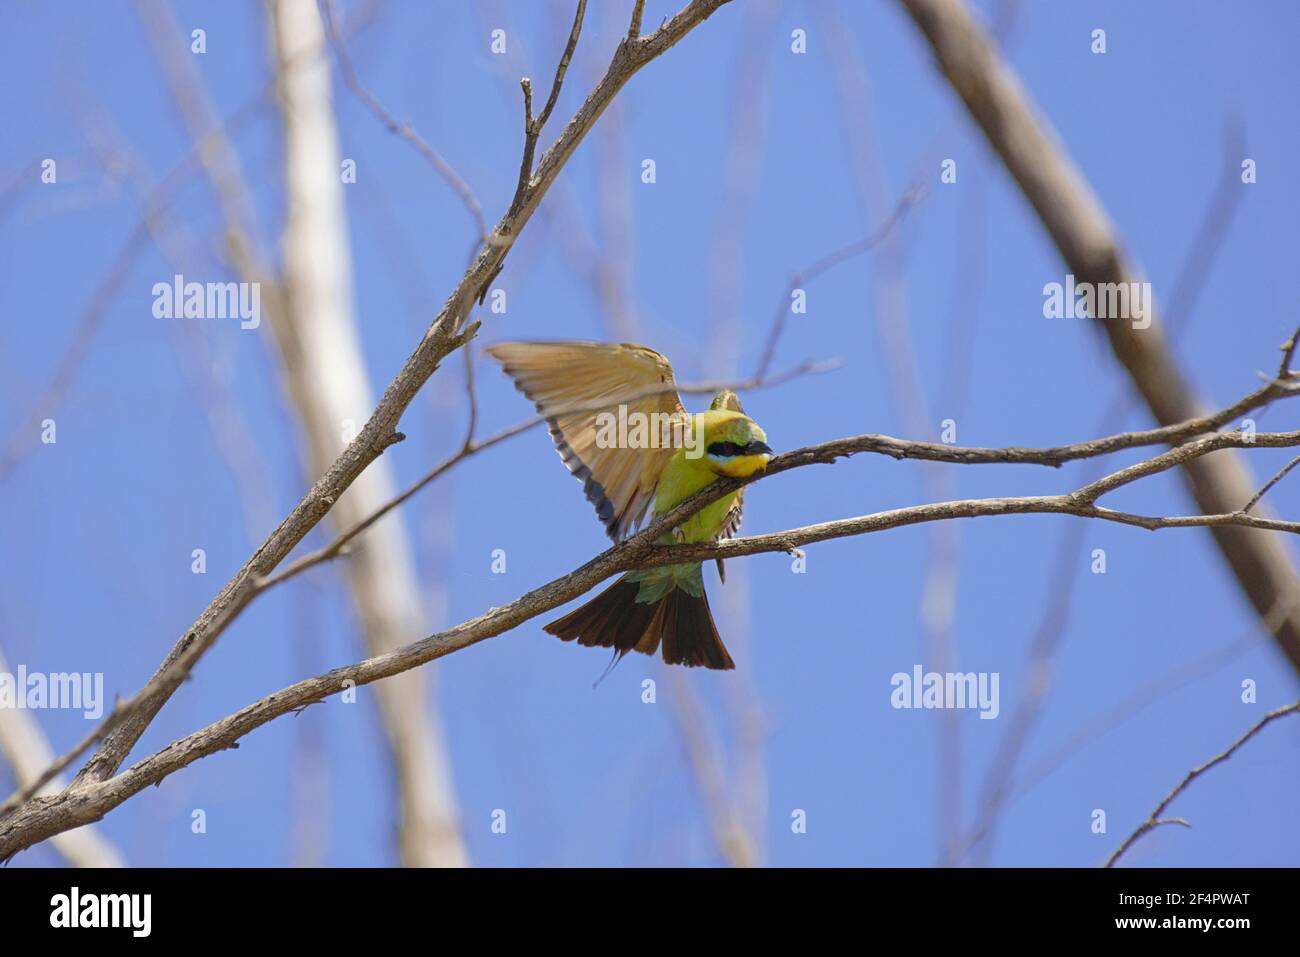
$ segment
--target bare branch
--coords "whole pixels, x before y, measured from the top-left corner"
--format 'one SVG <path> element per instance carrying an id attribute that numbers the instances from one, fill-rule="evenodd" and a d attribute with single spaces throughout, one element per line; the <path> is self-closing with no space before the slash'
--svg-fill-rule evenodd
<path id="1" fill-rule="evenodd" d="M 20 789 L 31 786 L 34 781 L 39 781 L 33 793 L 38 793 L 50 785 L 59 790 L 64 786 L 45 770 L 55 760 L 49 741 L 33 713 L 24 709 L 0 707 L 0 758 L 9 766 Z M 77 867 L 122 867 L 123 861 L 118 850 L 95 829 L 87 827 L 56 835 L 52 842 L 56 851 L 71 865 Z M 0 673 L 9 671 L 4 656 L 0 652 Z"/>
<path id="2" fill-rule="evenodd" d="M 520 204 L 513 204 L 492 232 L 498 241 L 487 242 L 457 284 L 417 347 L 391 382 L 362 430 L 262 545 L 235 574 L 177 642 L 142 691 L 133 700 L 138 701 L 78 775 L 76 784 L 106 780 L 115 772 L 154 717 L 204 653 L 257 594 L 256 582 L 268 576 L 298 542 L 325 517 L 336 501 L 370 463 L 402 437 L 395 427 L 418 391 L 445 357 L 468 341 L 474 330 L 461 331 L 469 307 L 501 268 L 514 240 L 529 220 L 556 176 L 611 100 L 637 71 L 672 47 L 726 2 L 722 0 L 693 0 L 657 30 L 633 45 L 621 44 L 604 76 L 539 163 L 536 174 Z"/>
<path id="3" fill-rule="evenodd" d="M 650 526 L 566 575 L 449 630 L 282 690 L 172 745 L 114 778 L 75 787 L 53 797 L 32 799 L 0 821 L 0 860 L 51 835 L 94 821 L 148 784 L 156 783 L 197 758 L 231 746 L 251 729 L 343 690 L 346 682 L 365 684 L 398 674 L 509 630 L 580 595 L 615 573 L 639 568 L 771 552 L 787 553 L 806 544 L 936 521 L 1017 514 L 1063 514 L 1115 522 L 1153 530 L 1178 527 L 1235 526 L 1300 533 L 1300 523 L 1253 517 L 1242 513 L 1161 517 L 1139 515 L 1097 507 L 1094 498 L 1138 479 L 1189 462 L 1225 448 L 1300 447 L 1300 431 L 1282 433 L 1218 434 L 1155 456 L 1161 467 L 1124 469 L 1074 492 L 1058 495 L 963 500 L 906 507 L 769 534 L 701 544 L 659 544 L 668 531 L 718 497 L 761 478 L 846 455 L 851 439 L 776 456 L 765 473 L 746 479 L 720 479 L 652 522 Z"/>
<path id="4" fill-rule="evenodd" d="M 519 179 L 511 209 L 521 205 L 532 186 L 533 162 L 538 139 L 557 102 L 567 70 L 578 41 L 586 8 L 586 0 L 578 0 L 573 24 L 564 50 L 558 64 L 548 99 L 540 115 L 534 118 L 532 111 L 532 91 L 531 80 L 525 77 L 520 80 L 524 98 L 525 122 L 525 138 Z"/>
<path id="5" fill-rule="evenodd" d="M 645 0 L 635 0 L 629 28 L 626 39 L 634 41 L 639 38 L 643 19 Z"/>
<path id="6" fill-rule="evenodd" d="M 907 250 L 896 226 L 923 194 L 933 166 L 923 161 L 912 174 L 912 184 L 890 208 L 891 187 L 874 118 L 872 81 L 865 58 L 833 2 L 815 7 L 819 32 L 824 34 L 858 201 L 866 222 L 884 221 L 864 246 L 876 247 L 871 277 L 872 316 L 891 403 L 907 433 L 917 438 L 931 438 L 938 419 L 960 419 L 960 408 L 945 407 L 941 416 L 933 417 L 908 312 Z M 922 584 L 919 614 L 922 655 L 939 672 L 951 671 L 958 657 L 957 640 L 952 623 L 957 593 L 961 525 L 949 521 L 930 525 L 928 555 Z M 945 711 L 938 719 L 935 786 L 935 810 L 941 857 L 950 856 L 957 843 L 961 816 L 963 779 L 961 724 L 955 711 Z M 955 498 L 954 473 L 931 462 L 918 473 L 926 499 L 932 501 Z M 971 326 L 973 315 L 969 301 L 964 301 L 957 313 Z M 842 256 L 832 256 L 828 262 L 842 261 Z M 972 350 L 964 351 L 964 358 L 969 362 Z"/>
<path id="7" fill-rule="evenodd" d="M 1142 278 L 1099 200 L 1017 78 L 961 0 L 899 0 L 933 49 L 938 66 L 1030 203 L 1072 273 L 1081 281 L 1095 284 L 1136 282 Z M 1097 320 L 1115 355 L 1157 421 L 1167 424 L 1195 417 L 1203 406 L 1169 351 L 1160 322 L 1152 315 L 1142 329 L 1117 319 Z M 1215 528 L 1214 540 L 1242 590 L 1262 618 L 1274 606 L 1279 595 L 1290 593 L 1300 580 L 1289 553 L 1274 538 L 1248 535 L 1222 526 Z M 1201 460 L 1183 476 L 1201 512 L 1229 512 L 1252 493 L 1254 483 L 1239 456 L 1223 456 Z M 1296 669 L 1300 669 L 1300 616 L 1298 612 L 1277 631 L 1277 642 Z"/>
<path id="8" fill-rule="evenodd" d="M 1279 387 L 1271 384 L 1217 413 L 1172 426 L 1136 432 L 1129 432 L 1066 446 L 1047 448 L 969 448 L 925 442 L 909 442 L 887 436 L 867 435 L 835 440 L 777 457 L 768 467 L 767 475 L 805 464 L 826 463 L 860 452 L 874 452 L 900 459 L 921 459 L 962 464 L 1035 464 L 1056 467 L 1066 462 L 1134 447 L 1168 443 L 1201 433 L 1279 397 Z M 384 508 L 351 529 L 328 547 L 297 560 L 277 575 L 258 578 L 249 587 L 252 592 L 243 599 L 245 604 L 258 592 L 263 591 L 312 566 L 340 555 L 349 541 L 384 514 L 403 503 L 466 456 L 517 435 L 543 421 L 538 417 L 511 427 L 442 462 Z M 74 760 L 120 720 L 123 714 L 137 708 L 151 690 L 149 686 L 114 710 L 100 728 L 87 737 L 66 761 Z M 728 491 L 743 484 L 734 479 L 716 483 L 674 511 L 676 522 L 690 514 L 686 508 L 699 499 L 698 507 Z M 1200 524 L 1249 524 L 1254 521 L 1221 521 L 1232 516 L 1202 517 Z M 690 387 L 678 387 L 679 391 L 709 393 L 720 387 L 716 382 Z M 13 797 L 0 810 L 0 816 L 31 797 L 27 794 Z M 1100 510 L 1096 516 L 1119 522 L 1124 513 Z M 1254 444 L 1235 432 L 1237 445 L 1246 449 Z M 781 542 L 777 548 L 785 551 L 807 542 Z M 649 393 L 637 392 L 624 399 L 630 402 Z M 1139 525 L 1153 520 L 1126 515 Z M 1253 438 L 1265 446 L 1266 432 Z M 1277 527 L 1271 523 L 1251 527 Z M 55 773 L 67 766 L 65 762 Z"/>
<path id="9" fill-rule="evenodd" d="M 339 153 L 320 4 L 311 0 L 270 0 L 271 20 L 283 126 L 286 209 L 282 238 L 283 264 L 271 327 L 282 358 L 281 371 L 289 403 L 304 439 L 313 472 L 325 471 L 340 448 L 340 425 L 374 405 L 374 395 L 363 359 L 359 325 L 353 305 L 352 270 L 342 184 L 338 178 Z M 468 859 L 458 828 L 451 769 L 437 709 L 430 700 L 423 674 L 413 671 L 376 688 L 376 700 L 397 794 L 396 836 L 400 863 L 407 866 L 464 866 Z M 421 589 L 404 524 L 391 521 L 373 530 L 368 548 L 360 550 L 342 571 L 367 654 L 394 650 L 421 628 Z M 329 516 L 340 530 L 346 529 L 392 497 L 395 486 L 391 468 L 381 458 L 362 474 Z M 301 51 L 316 53 L 300 59 Z"/>
<path id="10" fill-rule="evenodd" d="M 1291 460 L 1268 480 L 1242 509 L 1242 513 L 1249 513 L 1256 504 L 1263 498 L 1265 494 L 1286 476 L 1300 461 L 1300 455 Z"/>
<path id="11" fill-rule="evenodd" d="M 438 464 L 403 492 L 341 534 L 329 545 L 301 557 L 275 574 L 255 581 L 255 593 L 260 594 L 313 567 L 346 554 L 352 541 L 386 515 L 467 458 L 525 432 L 546 421 L 544 417 L 537 416 L 507 428 L 485 439 L 472 441 L 448 458 Z M 61 757 L 28 787 L 15 792 L 0 808 L 0 819 L 28 800 L 84 753 L 114 730 L 125 716 L 140 707 L 152 689 L 148 686 L 131 698 L 120 701 L 99 726 L 86 736 L 69 752 Z M 675 387 L 683 394 L 713 394 L 723 388 L 732 388 L 737 391 L 752 391 L 781 383 L 803 373 L 823 371 L 823 367 L 807 364 L 766 380 L 750 380 L 744 383 L 702 383 Z M 637 392 L 624 400 L 631 401 L 654 392 Z M 605 408 L 603 404 L 588 409 L 595 412 Z"/>
<path id="12" fill-rule="evenodd" d="M 835 440 L 780 457 L 770 465 L 767 474 L 797 465 L 832 462 L 838 458 L 864 452 L 884 454 L 897 459 L 910 459 L 959 464 L 1032 464 L 1057 467 L 1069 461 L 1088 458 L 1128 448 L 1168 443 L 1204 432 L 1278 396 L 1276 390 L 1265 388 L 1214 414 L 1172 426 L 1115 435 L 1070 445 L 1045 448 L 979 448 L 903 440 L 883 435 L 864 435 Z M 480 442 L 468 442 L 460 451 L 435 466 L 411 487 L 324 548 L 300 558 L 275 575 L 259 581 L 258 590 L 266 590 L 314 566 L 342 555 L 348 542 L 467 457 L 520 434 L 545 420 L 536 417 L 508 428 Z M 724 387 L 746 392 L 784 382 L 799 375 L 824 370 L 825 364 L 806 363 L 777 376 L 743 382 L 715 382 L 642 390 L 595 405 L 561 409 L 564 414 L 602 410 L 619 401 L 629 402 L 670 389 L 686 394 L 711 394 Z M 1204 454 L 1183 446 L 1105 478 L 1074 493 L 1085 502 L 1144 475 L 1166 470 Z M 1207 437 L 1213 448 L 1250 447 L 1266 433 L 1258 434 L 1252 439 L 1235 432 Z M 1259 443 L 1263 448 L 1276 439 L 1269 437 Z"/>
<path id="13" fill-rule="evenodd" d="M 1203 764 L 1190 770 L 1178 785 L 1166 795 L 1147 819 L 1110 855 L 1104 866 L 1108 868 L 1114 866 L 1123 855 L 1143 836 L 1158 826 L 1170 823 L 1177 823 L 1189 828 L 1191 824 L 1182 818 L 1163 819 L 1159 817 L 1177 797 L 1197 778 L 1213 767 L 1227 760 L 1247 742 L 1273 721 L 1290 714 L 1300 713 L 1300 700 L 1289 705 L 1271 711 L 1226 749 Z"/>
<path id="14" fill-rule="evenodd" d="M 577 45 L 586 8 L 586 0 L 579 0 L 575 13 L 575 18 L 564 51 L 558 64 L 548 99 L 541 114 L 536 119 L 536 129 L 539 134 L 547 122 L 557 102 L 569 64 Z"/>
<path id="15" fill-rule="evenodd" d="M 1055 467 L 1072 460 L 1092 457 L 1123 449 L 1171 442 L 1197 435 L 1291 393 L 1273 383 L 1216 413 L 1172 426 L 1120 434 L 1066 446 L 1047 448 L 967 448 L 927 442 L 909 442 L 883 435 L 866 435 L 834 440 L 777 457 L 769 465 L 766 475 L 809 464 L 832 463 L 838 458 L 869 451 L 900 459 L 916 459 L 964 464 L 1035 464 Z M 474 451 L 500 443 L 542 422 L 539 417 L 513 426 L 444 461 L 382 509 L 343 534 L 331 546 L 297 560 L 277 575 L 255 573 L 255 556 L 217 598 L 197 624 L 218 628 L 211 640 L 254 596 L 314 565 L 338 556 L 353 537 Z M 185 656 L 193 635 L 188 633 L 143 690 L 114 709 L 100 728 L 88 735 L 71 755 L 65 755 L 56 774 L 129 716 L 151 704 L 160 689 L 177 686 L 194 662 L 194 656 Z M 1290 531 L 1290 525 L 1238 514 L 1164 519 L 1168 524 L 1234 525 Z M 674 525 L 708 502 L 745 483 L 738 480 L 719 480 L 668 515 Z M 1088 510 L 1075 500 L 1069 509 L 1040 508 L 1148 527 L 1155 519 L 1095 508 Z M 1210 438 L 1234 437 L 1237 447 L 1268 446 L 1274 439 L 1267 433 L 1256 434 L 1250 442 L 1241 433 L 1225 433 Z M 16 794 L 0 807 L 0 817 L 31 798 L 35 791 Z M 682 392 L 714 392 L 720 384 L 676 387 Z M 815 539 L 799 542 L 780 541 L 775 548 L 786 552 Z M 631 401 L 660 390 L 632 393 L 623 400 Z M 236 594 L 241 605 L 232 612 L 229 603 Z"/>
<path id="16" fill-rule="evenodd" d="M 1291 371 L 1291 364 L 1298 346 L 1300 346 L 1300 328 L 1297 328 L 1285 342 L 1279 347 L 1282 352 L 1282 357 L 1274 383 L 1290 384 L 1294 388 L 1296 374 Z"/>
<path id="17" fill-rule="evenodd" d="M 1056 658 L 1063 641 L 1077 579 L 1074 566 L 1083 543 L 1084 525 L 1072 522 L 1062 529 L 1056 552 L 1055 570 L 1045 590 L 1049 600 L 1032 640 L 1026 668 L 1035 678 L 1024 686 L 1010 724 L 997 749 L 983 787 L 983 806 L 969 837 L 952 862 L 979 847 L 981 856 L 974 859 L 975 866 L 986 864 L 991 853 L 991 837 L 1001 811 L 1011 797 L 1012 776 L 1024 748 L 1044 712 L 1044 704 L 1052 685 Z M 1195 306 L 1242 195 L 1238 180 L 1238 157 L 1242 155 L 1238 132 L 1231 127 L 1224 139 L 1224 163 L 1222 173 L 1174 285 L 1167 321 L 1171 343 L 1189 327 Z M 1127 392 L 1117 397 L 1100 419 L 1097 431 L 1111 431 L 1122 426 L 1136 397 Z M 1257 625 L 1266 625 L 1259 633 L 1268 635 L 1289 616 L 1290 601 L 1279 600 Z M 1230 647 L 1235 652 L 1253 643 L 1256 627 L 1251 628 L 1251 637 Z M 970 345 L 962 347 L 958 338 L 952 337 L 955 354 L 967 355 Z M 1119 723 L 1134 712 L 1120 709 Z M 968 290 L 970 282 L 957 282 L 957 289 Z M 1154 694 L 1142 699 L 1144 705 L 1157 700 Z M 1207 659 L 1216 662 L 1222 658 L 1221 651 Z M 1196 661 L 1187 673 L 1200 673 Z M 956 378 L 944 375 L 945 384 Z"/>

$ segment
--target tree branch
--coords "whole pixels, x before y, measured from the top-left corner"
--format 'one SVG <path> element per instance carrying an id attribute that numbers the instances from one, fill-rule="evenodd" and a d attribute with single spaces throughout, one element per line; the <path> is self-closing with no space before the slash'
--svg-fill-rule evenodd
<path id="1" fill-rule="evenodd" d="M 0 758 L 11 768 L 15 782 L 21 788 L 42 777 L 44 771 L 54 760 L 54 754 L 49 741 L 34 714 L 24 709 L 0 707 Z M 69 865 L 76 867 L 121 867 L 124 862 L 118 849 L 93 828 L 87 827 L 56 835 L 52 841 L 54 848 Z M 55 789 L 62 789 L 63 783 L 48 776 L 44 781 Z M 9 672 L 9 666 L 0 652 L 0 673 Z M 46 789 L 44 784 L 38 790 Z"/>
<path id="2" fill-rule="evenodd" d="M 1249 513 L 1260 500 L 1298 464 L 1300 464 L 1300 456 L 1293 458 L 1269 479 L 1241 510 L 1244 513 Z"/>
<path id="3" fill-rule="evenodd" d="M 532 88 L 530 78 L 524 77 L 520 81 L 524 99 L 524 126 L 525 136 L 520 172 L 512 209 L 522 203 L 532 184 L 533 164 L 536 146 L 541 133 L 557 101 L 570 62 L 578 41 L 586 8 L 586 0 L 579 0 L 570 34 L 558 65 L 548 99 L 540 115 L 534 118 L 532 110 Z"/>
<path id="4" fill-rule="evenodd" d="M 271 18 L 283 124 L 286 205 L 278 314 L 271 315 L 271 327 L 282 358 L 281 371 L 287 397 L 304 439 L 313 474 L 327 468 L 339 449 L 341 424 L 363 413 L 374 401 L 353 303 L 351 254 L 348 246 L 344 188 L 338 177 L 339 153 L 325 49 L 325 26 L 316 0 L 270 0 Z M 464 866 L 468 858 L 459 830 L 448 750 L 437 711 L 420 672 L 412 672 L 377 687 L 376 701 L 391 761 L 398 806 L 396 830 L 399 859 L 404 866 Z M 393 650 L 421 628 L 421 590 L 405 525 L 398 521 L 382 524 L 343 571 L 367 655 Z M 393 473 L 382 458 L 365 471 L 329 516 L 340 530 L 347 529 L 393 496 Z"/>
<path id="5" fill-rule="evenodd" d="M 1093 190 L 1067 154 L 1054 130 L 961 0 L 899 0 L 933 49 L 938 66 L 1023 193 L 1077 280 L 1091 284 L 1134 283 L 1143 279 Z M 1148 327 L 1137 329 L 1118 319 L 1098 320 L 1114 354 L 1157 421 L 1168 425 L 1198 415 L 1202 406 L 1186 376 L 1173 359 L 1153 307 Z M 1242 590 L 1261 617 L 1300 584 L 1291 556 L 1278 541 L 1216 526 L 1214 540 Z M 1241 460 L 1234 455 L 1202 460 L 1183 474 L 1200 511 L 1211 513 L 1231 512 L 1249 497 L 1255 485 Z M 1300 614 L 1298 610 L 1278 629 L 1275 641 L 1300 672 Z"/>
<path id="6" fill-rule="evenodd" d="M 1287 715 L 1300 712 L 1300 700 L 1289 705 L 1271 711 L 1226 749 L 1203 764 L 1190 770 L 1178 785 L 1170 791 L 1143 823 L 1114 851 L 1103 866 L 1110 869 L 1143 836 L 1160 825 L 1175 823 L 1191 828 L 1191 823 L 1182 818 L 1161 818 L 1160 816 L 1177 797 L 1197 778 L 1213 767 L 1227 760 L 1247 742 L 1273 721 Z"/>
<path id="7" fill-rule="evenodd" d="M 571 572 L 512 601 L 457 626 L 394 650 L 292 685 L 154 754 L 113 778 L 30 801 L 0 821 L 0 860 L 55 834 L 95 820 L 149 784 L 155 784 L 196 759 L 235 745 L 241 736 L 279 716 L 300 709 L 351 686 L 365 684 L 398 674 L 509 630 L 588 591 L 613 574 L 637 568 L 771 552 L 789 553 L 802 545 L 934 521 L 1019 514 L 1065 514 L 1151 528 L 1239 526 L 1300 534 L 1300 523 L 1254 517 L 1241 511 L 1226 514 L 1159 517 L 1138 515 L 1099 507 L 1094 499 L 1136 481 L 1228 448 L 1300 447 L 1300 431 L 1248 435 L 1238 432 L 1216 434 L 1171 450 L 1066 494 L 965 500 L 911 506 L 769 534 L 701 544 L 658 544 L 663 536 L 708 503 L 744 485 L 795 468 L 821 463 L 848 454 L 855 440 L 845 439 L 775 457 L 766 472 L 745 480 L 720 479 L 652 522 L 648 527 Z M 996 460 L 990 456 L 950 460 L 973 463 Z M 893 439 L 895 452 L 906 452 L 906 444 Z M 1012 455 L 1001 461 L 1019 461 Z"/>
<path id="8" fill-rule="evenodd" d="M 961 464 L 1032 464 L 1057 467 L 1064 463 L 1124 449 L 1179 441 L 1204 432 L 1279 398 L 1295 395 L 1290 386 L 1296 377 L 1290 371 L 1217 413 L 1177 424 L 1144 431 L 1128 432 L 1069 445 L 1045 448 L 967 448 L 928 442 L 911 442 L 883 435 L 866 435 L 834 440 L 776 457 L 763 474 L 769 476 L 801 465 L 833 463 L 836 459 L 863 452 L 874 452 L 900 459 L 920 459 Z M 239 578 L 244 606 L 258 594 L 309 567 L 342 554 L 349 540 L 390 509 L 401 504 L 472 451 L 492 446 L 540 423 L 540 418 L 523 422 L 477 444 L 476 449 L 450 457 L 382 509 L 324 549 L 299 559 L 278 575 L 263 574 L 249 579 L 246 565 Z M 0 809 L 0 819 L 32 797 L 47 781 L 147 703 L 156 685 L 183 679 L 185 662 L 179 658 L 166 662 L 152 681 L 133 697 L 118 704 L 99 728 L 90 733 L 33 787 L 13 794 Z M 713 499 L 747 483 L 727 478 L 714 483 L 674 510 L 669 517 L 675 525 Z M 1200 525 L 1243 524 L 1259 528 L 1279 527 L 1244 515 L 1201 517 Z M 1075 514 L 1147 527 L 1153 519 L 1100 509 L 1086 515 L 1076 509 Z M 1289 366 L 1299 335 L 1284 345 L 1283 370 Z M 680 391 L 715 391 L 716 382 L 692 387 L 680 387 Z M 1249 442 L 1243 433 L 1231 433 L 1240 436 L 1240 447 L 1250 447 L 1261 438 L 1258 434 Z M 631 393 L 625 400 L 630 401 L 658 390 Z M 211 619 L 223 627 L 232 616 Z M 796 549 L 798 544 L 780 545 L 780 550 Z M 765 380 L 770 385 L 784 377 Z M 1281 530 L 1291 530 L 1284 522 Z"/>
<path id="9" fill-rule="evenodd" d="M 620 45 L 606 73 L 538 164 L 536 173 L 518 204 L 514 202 L 445 302 L 431 326 L 390 384 L 362 430 L 258 549 L 235 574 L 171 649 L 158 670 L 119 718 L 117 725 L 74 780 L 73 788 L 107 780 L 118 769 L 153 718 L 212 644 L 257 593 L 256 582 L 268 576 L 298 542 L 320 521 L 361 472 L 388 447 L 404 438 L 395 427 L 414 397 L 445 357 L 471 339 L 477 327 L 462 328 L 468 309 L 502 266 L 515 239 L 529 220 L 556 176 L 612 99 L 636 72 L 672 47 L 728 0 L 693 0 L 652 34 Z"/>

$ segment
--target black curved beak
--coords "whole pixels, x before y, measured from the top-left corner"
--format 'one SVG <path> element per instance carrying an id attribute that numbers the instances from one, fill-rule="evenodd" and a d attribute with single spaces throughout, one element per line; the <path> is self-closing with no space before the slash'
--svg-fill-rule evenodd
<path id="1" fill-rule="evenodd" d="M 772 449 L 765 442 L 751 442 L 743 448 L 743 454 L 748 455 L 752 455 L 765 454 L 770 455 L 774 454 Z"/>

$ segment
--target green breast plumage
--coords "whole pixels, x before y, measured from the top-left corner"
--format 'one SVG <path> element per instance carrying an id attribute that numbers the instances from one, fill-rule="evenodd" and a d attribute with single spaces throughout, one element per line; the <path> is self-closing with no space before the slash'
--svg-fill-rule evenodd
<path id="1" fill-rule="evenodd" d="M 715 481 L 718 477 L 708 466 L 703 457 L 689 458 L 686 449 L 677 449 L 657 483 L 655 497 L 655 516 L 662 515 Z M 722 529 L 738 493 L 731 493 L 711 503 L 680 525 L 686 542 L 694 543 L 712 541 Z M 666 540 L 673 541 L 670 534 Z"/>

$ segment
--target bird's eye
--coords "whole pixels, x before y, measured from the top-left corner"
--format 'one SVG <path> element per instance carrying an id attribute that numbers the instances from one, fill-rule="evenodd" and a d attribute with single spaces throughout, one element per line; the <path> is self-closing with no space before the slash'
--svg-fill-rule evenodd
<path id="1" fill-rule="evenodd" d="M 708 450 L 709 454 L 721 457 L 731 457 L 736 455 L 739 450 L 737 445 L 732 442 L 722 442 L 720 443 L 714 443 L 708 446 Z"/>

